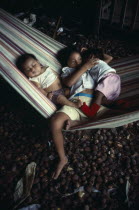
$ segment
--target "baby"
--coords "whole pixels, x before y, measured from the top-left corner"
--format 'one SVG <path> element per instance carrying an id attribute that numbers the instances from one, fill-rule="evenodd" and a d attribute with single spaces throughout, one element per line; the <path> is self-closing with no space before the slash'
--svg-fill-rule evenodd
<path id="1" fill-rule="evenodd" d="M 60 80 L 56 74 L 54 74 L 54 73 L 50 67 L 41 65 L 40 63 L 34 55 L 30 54 L 22 54 L 18 59 L 16 63 L 17 67 L 23 72 L 36 87 L 55 104 L 66 105 L 78 108 L 82 105 L 82 102 L 79 100 L 75 102 L 69 101 L 65 96 L 65 94 L 61 84 Z"/>

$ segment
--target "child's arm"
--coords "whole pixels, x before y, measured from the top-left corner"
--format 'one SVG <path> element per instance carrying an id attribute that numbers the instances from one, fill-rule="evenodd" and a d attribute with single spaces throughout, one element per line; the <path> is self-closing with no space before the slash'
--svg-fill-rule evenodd
<path id="1" fill-rule="evenodd" d="M 73 107 L 80 108 L 82 105 L 82 101 L 80 99 L 75 102 L 73 102 L 69 100 L 63 95 L 59 95 L 57 98 L 57 103 L 63 106 L 65 105 Z"/>
<path id="2" fill-rule="evenodd" d="M 107 63 L 109 63 L 113 58 L 113 57 L 107 54 L 103 54 L 104 58 L 103 60 Z"/>
<path id="3" fill-rule="evenodd" d="M 69 87 L 70 87 L 76 83 L 82 75 L 83 74 L 89 69 L 97 64 L 97 60 L 99 59 L 95 59 L 93 58 L 91 59 L 84 64 L 77 70 L 70 75 L 64 78 L 63 79 L 64 84 Z"/>
<path id="4" fill-rule="evenodd" d="M 70 88 L 63 88 L 64 90 L 64 94 L 67 98 L 70 97 Z"/>
<path id="5" fill-rule="evenodd" d="M 42 92 L 46 97 L 48 93 L 42 89 L 39 83 L 32 81 L 31 81 L 40 91 L 41 92 Z"/>

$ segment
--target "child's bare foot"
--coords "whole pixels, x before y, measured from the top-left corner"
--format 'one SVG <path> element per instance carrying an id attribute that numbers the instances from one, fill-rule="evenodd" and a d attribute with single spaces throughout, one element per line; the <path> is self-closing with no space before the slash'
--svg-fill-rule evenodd
<path id="1" fill-rule="evenodd" d="M 65 130 L 69 130 L 71 128 L 69 127 L 75 126 L 81 123 L 80 121 L 74 120 L 76 121 L 68 120 L 65 122 Z"/>
<path id="2" fill-rule="evenodd" d="M 68 161 L 67 157 L 65 157 L 65 158 L 60 160 L 56 169 L 52 176 L 53 179 L 57 179 L 65 165 L 66 165 Z"/>

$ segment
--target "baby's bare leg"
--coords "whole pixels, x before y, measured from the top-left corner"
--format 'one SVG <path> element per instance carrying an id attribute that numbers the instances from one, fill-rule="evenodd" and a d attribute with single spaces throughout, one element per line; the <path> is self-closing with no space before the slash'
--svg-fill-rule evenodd
<path id="1" fill-rule="evenodd" d="M 63 105 L 68 105 L 69 106 L 78 108 L 81 107 L 82 103 L 80 99 L 78 100 L 76 101 L 78 102 L 73 102 L 69 100 L 63 95 L 59 95 L 57 98 L 57 103 Z"/>

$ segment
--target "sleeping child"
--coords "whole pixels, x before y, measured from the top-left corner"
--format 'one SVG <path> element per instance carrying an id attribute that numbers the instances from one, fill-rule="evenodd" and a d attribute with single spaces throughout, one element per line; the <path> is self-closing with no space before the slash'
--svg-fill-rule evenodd
<path id="1" fill-rule="evenodd" d="M 106 54 L 105 55 L 101 49 L 88 48 L 90 49 L 83 50 L 82 56 L 83 58 L 83 62 L 85 63 L 91 59 L 95 59 L 98 58 L 97 64 L 88 70 L 95 83 L 95 91 L 93 103 L 89 106 L 87 106 L 84 102 L 83 105 L 81 107 L 82 112 L 87 116 L 89 117 L 93 117 L 97 112 L 104 101 L 108 103 L 111 103 L 117 99 L 121 91 L 121 82 L 120 78 L 118 74 L 116 74 L 116 70 L 109 66 L 108 64 L 112 59 L 112 57 Z"/>
<path id="2" fill-rule="evenodd" d="M 64 90 L 62 87 L 60 80 L 57 75 L 53 72 L 51 68 L 47 66 L 43 66 L 37 59 L 33 54 L 22 54 L 17 60 L 16 64 L 19 69 L 23 72 L 36 87 L 47 97 L 55 104 L 72 106 L 73 107 L 79 108 L 82 104 L 83 103 L 79 100 L 75 102 L 70 101 L 66 98 Z"/>

